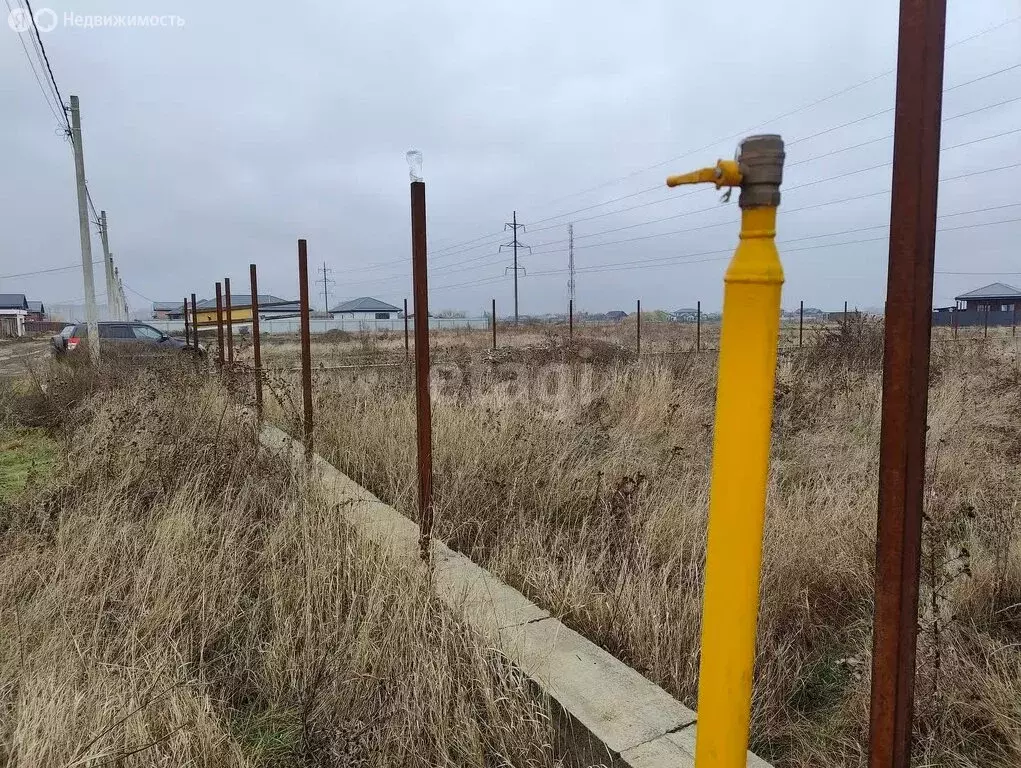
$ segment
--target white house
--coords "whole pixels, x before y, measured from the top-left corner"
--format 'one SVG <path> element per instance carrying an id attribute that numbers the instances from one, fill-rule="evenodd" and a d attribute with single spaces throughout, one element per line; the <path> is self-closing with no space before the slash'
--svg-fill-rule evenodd
<path id="1" fill-rule="evenodd" d="M 0 294 L 0 335 L 7 336 L 23 336 L 25 332 L 25 322 L 29 313 L 29 306 L 25 294 Z"/>
<path id="2" fill-rule="evenodd" d="M 350 318 L 366 320 L 371 319 L 381 320 L 398 319 L 402 317 L 402 309 L 371 297 L 361 297 L 343 303 L 329 311 L 331 318 L 342 319 Z"/>

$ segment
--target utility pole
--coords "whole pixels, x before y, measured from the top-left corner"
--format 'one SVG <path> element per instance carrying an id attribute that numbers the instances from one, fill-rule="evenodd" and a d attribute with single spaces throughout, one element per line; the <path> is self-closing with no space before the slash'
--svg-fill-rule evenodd
<path id="1" fill-rule="evenodd" d="M 70 95 L 70 107 L 72 122 L 72 142 L 74 153 L 77 193 L 80 240 L 86 309 L 87 335 L 91 359 L 96 363 L 99 359 L 99 338 L 96 311 L 91 242 L 91 233 L 89 228 L 88 203 L 83 155 L 79 100 L 76 95 Z"/>
<path id="2" fill-rule="evenodd" d="M 517 326 L 519 321 L 518 298 L 518 274 L 519 270 L 523 271 L 527 275 L 525 268 L 518 265 L 518 248 L 526 248 L 531 255 L 531 248 L 518 240 L 517 234 L 519 227 L 522 231 L 526 231 L 524 225 L 518 225 L 516 218 L 516 211 L 514 211 L 512 223 L 505 223 L 505 230 L 511 227 L 513 234 L 513 239 L 511 243 L 504 244 L 499 247 L 499 252 L 506 248 L 512 248 L 513 252 L 513 267 L 505 267 L 505 274 L 508 269 L 513 269 L 514 277 L 514 308 L 515 326 Z"/>
<path id="3" fill-rule="evenodd" d="M 569 303 L 573 306 L 576 297 L 575 292 L 576 285 L 575 280 L 574 242 L 573 237 L 573 223 L 568 223 L 569 263 L 568 262 L 569 275 L 568 287 L 569 295 Z"/>
<path id="4" fill-rule="evenodd" d="M 130 311 L 124 290 L 123 283 L 119 276 L 119 268 L 114 267 L 114 272 L 117 289 L 117 293 L 120 309 L 123 313 L 123 318 L 126 320 L 131 320 Z"/>
<path id="5" fill-rule="evenodd" d="M 108 313 L 111 320 L 122 320 L 119 303 L 118 287 L 114 277 L 114 269 L 112 257 L 109 248 L 107 213 L 104 209 L 100 214 L 100 229 L 101 239 L 104 255 L 107 302 Z"/>
<path id="6" fill-rule="evenodd" d="M 317 284 L 322 284 L 323 287 L 320 293 L 324 298 L 324 311 L 328 314 L 330 310 L 329 303 L 329 287 L 336 284 L 334 280 L 330 279 L 329 276 L 334 270 L 328 269 L 324 260 L 323 266 L 317 270 L 324 276 L 316 281 Z"/>

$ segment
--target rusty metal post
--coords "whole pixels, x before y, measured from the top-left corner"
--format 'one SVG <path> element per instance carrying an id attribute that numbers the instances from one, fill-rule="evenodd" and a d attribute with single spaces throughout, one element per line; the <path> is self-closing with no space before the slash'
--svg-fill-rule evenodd
<path id="1" fill-rule="evenodd" d="M 310 312 L 307 255 L 307 244 L 305 239 L 298 239 L 298 255 L 301 351 L 301 369 L 303 400 L 303 434 L 306 458 L 310 459 L 314 451 L 313 440 L 313 416 L 310 331 Z"/>
<path id="2" fill-rule="evenodd" d="M 803 332 L 804 310 L 804 303 L 802 299 L 799 306 L 799 348 L 803 347 Z"/>
<path id="3" fill-rule="evenodd" d="M 959 325 L 958 312 L 959 308 L 955 307 L 951 318 L 953 330 L 953 338 L 956 340 L 958 337 L 958 329 Z"/>
<path id="4" fill-rule="evenodd" d="M 1012 337 L 1016 337 L 1017 317 L 1017 301 L 1012 306 Z"/>
<path id="5" fill-rule="evenodd" d="M 495 298 L 492 299 L 491 319 L 492 341 L 492 350 L 497 349 L 496 310 Z"/>
<path id="6" fill-rule="evenodd" d="M 843 328 L 845 335 L 848 331 L 848 303 L 845 299 L 843 313 Z"/>
<path id="7" fill-rule="evenodd" d="M 196 353 L 198 353 L 199 347 L 199 330 L 198 315 L 196 295 L 192 292 L 191 299 L 192 325 L 196 348 Z"/>
<path id="8" fill-rule="evenodd" d="M 697 315 L 696 320 L 697 324 L 696 329 L 696 352 L 700 352 L 701 340 L 701 303 L 699 299 L 697 302 Z"/>
<path id="9" fill-rule="evenodd" d="M 887 288 L 880 458 L 873 659 L 872 664 L 869 751 L 869 768 L 909 768 L 911 751 L 925 464 L 926 428 L 939 163 L 946 5 L 944 0 L 901 0 L 898 55 L 889 258 Z"/>
<path id="10" fill-rule="evenodd" d="M 404 334 L 405 356 L 406 361 L 408 361 L 410 356 L 409 329 L 408 306 L 406 297 L 404 300 Z"/>
<path id="11" fill-rule="evenodd" d="M 254 361 L 255 394 L 257 418 L 261 421 L 263 414 L 263 387 L 261 361 L 261 347 L 257 271 L 256 263 L 250 265 L 250 281 L 252 324 L 252 334 Z"/>
<path id="12" fill-rule="evenodd" d="M 569 299 L 569 340 L 573 341 L 573 299 Z"/>
<path id="13" fill-rule="evenodd" d="M 988 330 L 990 306 L 988 304 L 983 312 L 984 328 L 983 339 L 988 339 Z"/>
<path id="14" fill-rule="evenodd" d="M 636 328 L 636 354 L 641 355 L 641 302 L 639 298 L 637 301 L 636 315 L 637 319 Z"/>
<path id="15" fill-rule="evenodd" d="M 184 332 L 186 345 L 191 344 L 189 314 L 189 306 L 187 297 L 184 297 L 183 304 Z M 195 342 L 197 349 L 197 338 Z"/>
<path id="16" fill-rule="evenodd" d="M 228 364 L 232 365 L 234 361 L 233 346 L 233 330 L 232 305 L 230 279 L 226 277 L 224 279 L 224 290 L 226 321 L 226 329 L 225 333 L 226 337 L 227 359 Z"/>
<path id="17" fill-rule="evenodd" d="M 420 552 L 423 560 L 428 560 L 433 519 L 432 453 L 431 427 L 430 362 L 428 311 L 426 212 L 425 184 L 421 181 L 412 181 L 411 187 L 412 259 L 415 323 L 416 410 L 417 416 L 417 455 L 419 490 L 418 498 L 420 533 Z"/>
<path id="18" fill-rule="evenodd" d="M 224 352 L 223 312 L 222 289 L 221 283 L 217 282 L 215 285 L 217 328 L 218 354 L 218 362 L 221 369 L 225 361 Z"/>

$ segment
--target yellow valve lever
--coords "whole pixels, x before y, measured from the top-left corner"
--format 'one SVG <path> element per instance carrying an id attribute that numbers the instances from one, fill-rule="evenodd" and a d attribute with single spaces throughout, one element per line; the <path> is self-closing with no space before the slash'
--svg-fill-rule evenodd
<path id="1" fill-rule="evenodd" d="M 671 176 L 667 180 L 667 187 L 674 187 L 685 184 L 706 183 L 714 183 L 717 189 L 725 186 L 729 187 L 740 186 L 743 179 L 739 164 L 733 160 L 719 160 L 715 167 L 705 168 L 689 173 Z"/>

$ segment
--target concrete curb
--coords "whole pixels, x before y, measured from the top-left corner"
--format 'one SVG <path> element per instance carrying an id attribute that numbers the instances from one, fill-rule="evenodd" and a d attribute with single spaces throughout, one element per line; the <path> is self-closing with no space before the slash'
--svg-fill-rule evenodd
<path id="1" fill-rule="evenodd" d="M 559 707 L 558 729 L 561 748 L 574 766 L 601 764 L 618 768 L 694 768 L 695 713 L 644 677 L 574 631 L 466 557 L 437 541 L 433 542 L 435 591 L 444 604 L 461 613 L 470 625 L 497 648 Z M 414 558 L 418 558 L 418 526 L 365 490 L 316 453 L 312 462 L 328 491 L 337 499 L 339 512 L 362 537 L 383 548 Z M 275 427 L 264 425 L 260 435 L 261 443 L 297 464 L 304 463 L 302 445 Z M 769 764 L 748 752 L 749 768 L 770 768 Z"/>

